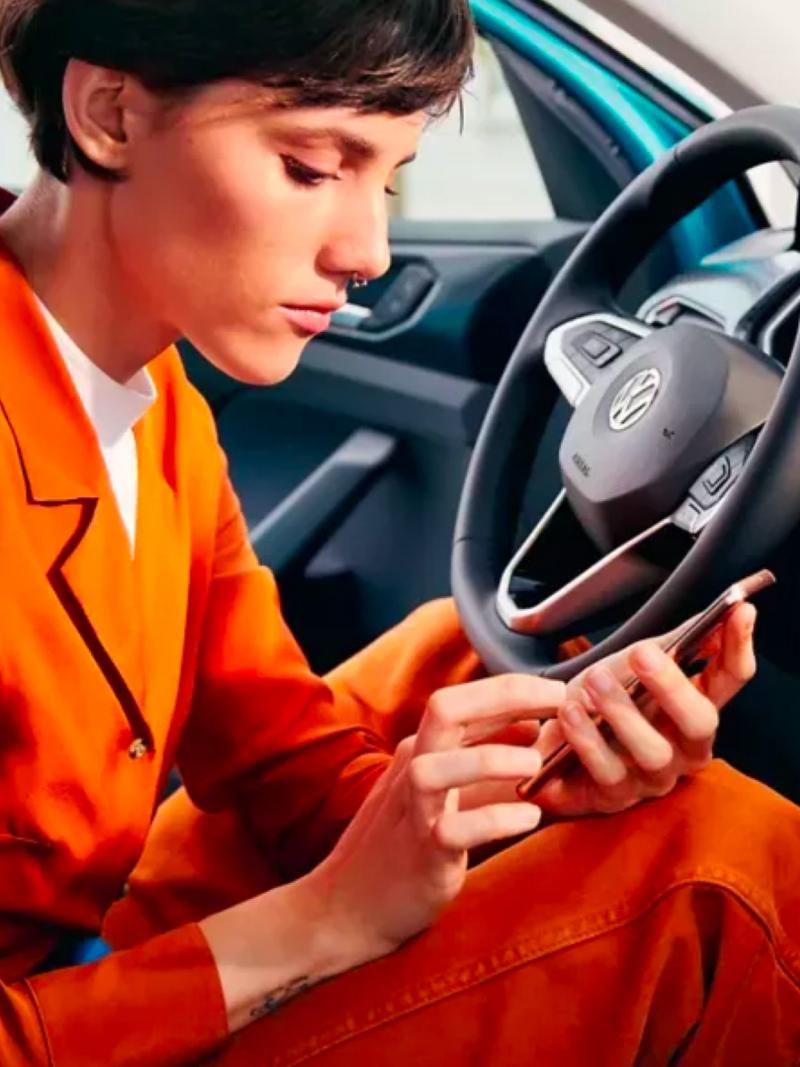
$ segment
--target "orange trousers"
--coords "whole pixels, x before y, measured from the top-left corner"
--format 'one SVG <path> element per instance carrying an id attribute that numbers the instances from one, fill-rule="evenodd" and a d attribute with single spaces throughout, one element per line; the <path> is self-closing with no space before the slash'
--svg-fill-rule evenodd
<path id="1" fill-rule="evenodd" d="M 616 816 L 552 825 L 472 869 L 464 893 L 433 928 L 393 955 L 319 986 L 241 1033 L 209 1067 L 352 1067 L 357 1064 L 390 1067 L 509 1067 L 531 1063 L 541 1067 L 796 1067 L 800 1062 L 800 809 L 718 762 L 698 778 L 684 783 L 669 797 Z M 110 913 L 105 935 L 118 945 L 129 944 L 261 892 L 276 882 L 261 853 L 236 814 L 202 815 L 181 791 L 159 811 L 151 840 L 126 896 Z M 413 619 L 333 674 L 331 682 L 351 697 L 351 714 L 370 717 L 392 743 L 413 729 L 423 702 L 409 699 L 409 671 L 430 690 L 477 675 L 481 669 L 460 633 L 450 605 L 425 608 L 437 616 L 440 641 L 415 642 Z M 379 694 L 365 691 L 375 677 L 383 677 Z"/>

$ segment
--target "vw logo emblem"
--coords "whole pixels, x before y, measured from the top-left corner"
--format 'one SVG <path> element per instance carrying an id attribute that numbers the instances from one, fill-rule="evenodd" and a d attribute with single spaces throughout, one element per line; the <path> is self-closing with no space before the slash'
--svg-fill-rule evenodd
<path id="1" fill-rule="evenodd" d="M 612 403 L 609 415 L 609 424 L 611 429 L 618 432 L 626 430 L 637 424 L 647 413 L 656 399 L 662 380 L 659 370 L 655 368 L 650 368 L 636 374 L 633 378 L 628 380 L 618 393 Z"/>

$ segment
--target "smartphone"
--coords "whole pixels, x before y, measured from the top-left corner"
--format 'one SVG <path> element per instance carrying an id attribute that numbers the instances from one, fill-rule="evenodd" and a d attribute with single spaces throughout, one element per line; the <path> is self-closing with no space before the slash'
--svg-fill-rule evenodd
<path id="1" fill-rule="evenodd" d="M 763 570 L 733 584 L 702 613 L 685 625 L 664 649 L 690 678 L 705 669 L 711 657 L 703 655 L 704 648 L 721 628 L 736 607 L 775 583 L 775 576 L 769 570 Z M 580 760 L 570 744 L 565 742 L 546 757 L 538 774 L 519 783 L 517 793 L 520 799 L 531 802 L 552 779 L 566 776 L 581 767 Z M 649 694 L 642 682 L 634 676 L 626 683 L 625 688 L 633 702 L 640 708 L 646 701 Z M 597 713 L 590 716 L 605 738 L 611 740 L 613 734 L 608 724 Z"/>

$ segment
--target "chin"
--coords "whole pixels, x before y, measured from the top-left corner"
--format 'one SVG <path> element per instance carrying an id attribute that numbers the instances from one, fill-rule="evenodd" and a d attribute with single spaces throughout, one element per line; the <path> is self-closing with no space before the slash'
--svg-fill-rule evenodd
<path id="1" fill-rule="evenodd" d="M 196 345 L 206 359 L 219 370 L 242 384 L 258 386 L 276 385 L 284 381 L 296 370 L 303 352 L 308 342 L 297 338 L 270 340 L 260 337 L 257 343 L 241 343 L 204 349 Z"/>

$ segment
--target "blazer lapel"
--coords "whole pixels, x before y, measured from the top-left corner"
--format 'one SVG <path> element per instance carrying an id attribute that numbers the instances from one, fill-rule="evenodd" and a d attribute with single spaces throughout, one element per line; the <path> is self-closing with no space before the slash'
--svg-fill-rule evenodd
<path id="1" fill-rule="evenodd" d="M 170 404 L 156 405 L 135 429 L 139 459 L 140 488 L 134 573 L 142 626 L 143 674 L 147 681 L 147 708 L 169 709 L 169 714 L 149 716 L 154 731 L 156 747 L 163 749 L 178 696 L 182 676 L 183 654 L 189 618 L 202 619 L 202 612 L 191 613 L 188 608 L 191 568 L 191 523 L 188 495 L 178 490 L 176 457 L 170 453 L 165 465 L 165 441 L 175 441 L 174 427 L 166 424 L 175 416 Z M 158 369 L 153 367 L 153 376 L 160 394 L 167 384 L 159 379 Z"/>
<path id="2" fill-rule="evenodd" d="M 130 546 L 118 511 L 96 436 L 21 270 L 9 252 L 0 245 L 0 406 L 13 434 L 26 487 L 32 542 L 57 596 L 118 699 L 136 737 L 151 746 L 152 740 L 143 718 L 143 674 L 141 629 Z"/>

